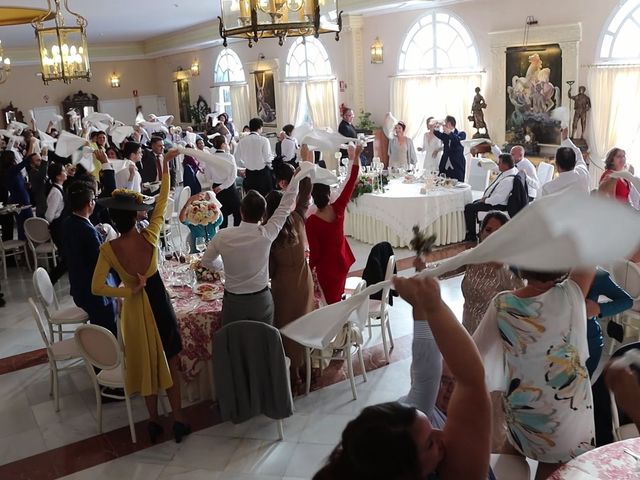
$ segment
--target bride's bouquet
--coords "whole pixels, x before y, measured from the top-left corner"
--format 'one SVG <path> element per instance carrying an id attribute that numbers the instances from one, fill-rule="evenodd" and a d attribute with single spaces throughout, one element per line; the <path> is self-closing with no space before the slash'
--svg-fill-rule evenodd
<path id="1" fill-rule="evenodd" d="M 221 214 L 219 202 L 215 201 L 201 200 L 195 200 L 188 206 L 186 213 L 186 218 L 188 222 L 194 225 L 208 225 L 217 221 Z"/>

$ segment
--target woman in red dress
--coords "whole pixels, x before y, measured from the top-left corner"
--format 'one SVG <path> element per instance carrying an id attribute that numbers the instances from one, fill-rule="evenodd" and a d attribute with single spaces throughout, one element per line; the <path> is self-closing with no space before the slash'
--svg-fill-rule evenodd
<path id="1" fill-rule="evenodd" d="M 349 146 L 349 174 L 341 194 L 334 202 L 330 204 L 330 187 L 323 184 L 313 184 L 312 197 L 318 211 L 307 219 L 305 227 L 310 251 L 310 267 L 316 271 L 317 278 L 327 303 L 332 304 L 341 300 L 349 268 L 356 261 L 344 235 L 344 212 L 350 200 L 358 178 L 359 168 L 359 159 L 362 148 Z"/>
<path id="2" fill-rule="evenodd" d="M 614 172 L 624 170 L 626 163 L 626 152 L 619 148 L 612 148 L 607 154 L 605 160 L 605 171 L 602 175 L 599 182 L 601 190 L 620 201 L 628 205 L 631 186 L 627 180 L 619 178 L 614 180 L 608 177 Z"/>

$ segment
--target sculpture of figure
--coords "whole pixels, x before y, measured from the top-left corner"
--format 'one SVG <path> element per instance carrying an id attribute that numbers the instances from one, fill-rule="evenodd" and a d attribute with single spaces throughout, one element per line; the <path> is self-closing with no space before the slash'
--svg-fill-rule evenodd
<path id="1" fill-rule="evenodd" d="M 580 119 L 581 131 L 580 139 L 584 139 L 584 135 L 586 127 L 586 119 L 587 113 L 591 108 L 591 104 L 590 97 L 585 94 L 586 89 L 583 85 L 579 87 L 579 93 L 575 96 L 571 94 L 571 87 L 570 85 L 568 93 L 569 98 L 574 101 L 574 115 L 572 127 L 572 138 L 576 138 L 576 133 L 578 122 Z"/>
<path id="2" fill-rule="evenodd" d="M 468 117 L 469 121 L 473 121 L 473 126 L 476 130 L 476 132 L 473 136 L 473 138 L 489 138 L 488 133 L 488 129 L 484 117 L 483 109 L 488 108 L 484 98 L 480 93 L 481 89 L 476 86 L 475 91 L 476 94 L 472 103 L 471 112 L 473 114 Z M 479 132 L 480 128 L 485 130 L 484 135 Z"/>

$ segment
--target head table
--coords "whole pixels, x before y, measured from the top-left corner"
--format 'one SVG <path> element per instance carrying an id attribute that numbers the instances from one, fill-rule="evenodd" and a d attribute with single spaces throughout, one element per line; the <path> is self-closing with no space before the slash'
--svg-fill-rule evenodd
<path id="1" fill-rule="evenodd" d="M 408 247 L 413 235 L 412 226 L 418 225 L 424 230 L 437 236 L 436 245 L 443 245 L 460 242 L 465 238 L 464 206 L 472 201 L 471 187 L 463 183 L 453 187 L 434 187 L 421 194 L 424 183 L 405 183 L 402 178 L 390 180 L 383 193 L 364 194 L 349 203 L 345 217 L 345 234 L 372 245 L 386 240 L 394 247 Z"/>
<path id="2" fill-rule="evenodd" d="M 560 468 L 549 478 L 553 480 L 593 480 L 597 479 L 608 480 L 636 480 L 640 478 L 640 463 L 624 450 L 626 449 L 640 456 L 640 438 L 633 438 L 623 441 L 612 443 L 590 451 L 577 457 Z"/>

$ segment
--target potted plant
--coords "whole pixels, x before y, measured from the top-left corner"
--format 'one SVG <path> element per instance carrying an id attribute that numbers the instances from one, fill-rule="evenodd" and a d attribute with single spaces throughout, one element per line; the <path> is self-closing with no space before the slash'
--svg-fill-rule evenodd
<path id="1" fill-rule="evenodd" d="M 358 116 L 358 122 L 355 127 L 357 133 L 363 133 L 366 135 L 371 135 L 375 129 L 379 128 L 377 124 L 371 119 L 371 113 L 361 110 Z"/>

